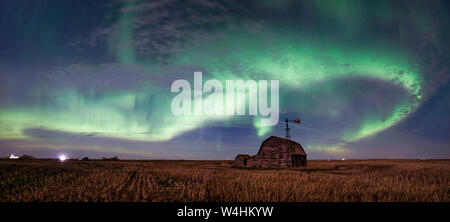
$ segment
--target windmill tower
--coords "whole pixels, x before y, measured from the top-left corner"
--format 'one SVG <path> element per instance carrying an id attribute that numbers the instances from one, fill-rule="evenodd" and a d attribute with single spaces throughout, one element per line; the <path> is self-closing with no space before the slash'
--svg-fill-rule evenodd
<path id="1" fill-rule="evenodd" d="M 286 131 L 286 139 L 290 139 L 290 129 L 288 123 L 288 122 L 292 122 L 295 123 L 300 124 L 301 120 L 300 119 L 288 120 L 286 117 L 285 121 L 286 125 L 285 133 Z"/>

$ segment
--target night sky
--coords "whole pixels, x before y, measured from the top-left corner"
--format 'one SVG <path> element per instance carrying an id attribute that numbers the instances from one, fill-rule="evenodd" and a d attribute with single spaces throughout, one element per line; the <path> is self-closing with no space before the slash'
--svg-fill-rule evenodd
<path id="1" fill-rule="evenodd" d="M 449 81 L 450 5 L 447 1 L 376 1 L 346 0 L 270 1 L 258 0 L 250 1 L 166 0 L 162 1 L 114 0 L 110 1 L 58 0 L 0 0 L 0 156 L 29 154 L 39 157 L 54 158 L 61 154 L 80 158 L 86 156 L 93 158 L 117 156 L 124 158 L 161 159 L 233 159 L 237 153 L 256 153 L 262 140 L 272 135 L 284 136 L 284 118 L 301 118 L 301 125 L 291 125 L 291 138 L 303 144 L 309 159 L 348 158 L 450 158 L 450 85 Z M 203 72 L 203 80 L 280 80 L 280 123 L 273 127 L 260 127 L 258 116 L 174 116 L 171 111 L 171 101 L 176 94 L 170 92 L 171 83 L 179 78 L 192 81 L 195 70 Z"/>

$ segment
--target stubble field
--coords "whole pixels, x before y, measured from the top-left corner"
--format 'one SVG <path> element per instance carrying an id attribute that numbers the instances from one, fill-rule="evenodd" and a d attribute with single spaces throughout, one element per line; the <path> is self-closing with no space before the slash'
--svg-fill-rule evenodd
<path id="1" fill-rule="evenodd" d="M 233 161 L 71 161 L 61 162 L 54 160 L 0 160 L 0 202 L 52 201 L 101 202 L 119 201 L 124 202 L 154 201 L 163 202 L 184 201 L 191 202 L 195 201 L 208 202 L 220 201 L 233 202 L 274 201 L 311 201 L 315 202 L 350 201 L 450 201 L 450 160 L 375 160 L 309 161 L 308 166 L 289 169 L 245 169 L 233 167 Z"/>

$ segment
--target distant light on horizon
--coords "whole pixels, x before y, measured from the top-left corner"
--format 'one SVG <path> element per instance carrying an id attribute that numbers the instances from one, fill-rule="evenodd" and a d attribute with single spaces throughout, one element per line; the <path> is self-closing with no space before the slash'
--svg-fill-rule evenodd
<path id="1" fill-rule="evenodd" d="M 10 159 L 18 159 L 20 157 L 13 155 L 15 154 L 11 154 L 10 157 Z"/>
<path id="2" fill-rule="evenodd" d="M 63 162 L 68 158 L 64 155 L 60 155 L 59 158 L 61 162 Z"/>

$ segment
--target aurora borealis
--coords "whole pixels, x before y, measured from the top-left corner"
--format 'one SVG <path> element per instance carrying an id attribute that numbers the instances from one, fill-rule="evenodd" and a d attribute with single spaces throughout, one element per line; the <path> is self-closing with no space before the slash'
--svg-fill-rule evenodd
<path id="1" fill-rule="evenodd" d="M 206 0 L 184 1 L 171 0 L 163 1 L 124 0 L 102 1 L 38 0 L 34 1 L 1 1 L 0 30 L 0 155 L 31 154 L 44 157 L 54 157 L 62 153 L 77 157 L 118 155 L 127 158 L 212 159 L 231 159 L 238 153 L 255 153 L 263 139 L 271 135 L 284 136 L 283 122 L 273 127 L 261 127 L 257 116 L 173 116 L 170 106 L 174 94 L 170 92 L 171 83 L 178 79 L 192 80 L 193 72 L 202 71 L 204 80 L 280 80 L 280 118 L 302 118 L 302 125 L 292 127 L 292 138 L 302 143 L 311 158 L 450 158 L 449 116 L 450 109 L 449 60 L 449 4 L 445 1 L 412 1 L 407 4 L 403 1 L 324 0 L 308 1 L 210 1 Z"/>

